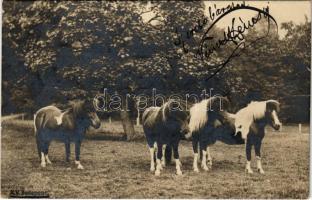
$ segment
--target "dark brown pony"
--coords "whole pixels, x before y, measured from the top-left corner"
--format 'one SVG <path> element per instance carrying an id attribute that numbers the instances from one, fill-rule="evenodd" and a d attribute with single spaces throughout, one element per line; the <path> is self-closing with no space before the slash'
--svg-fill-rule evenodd
<path id="1" fill-rule="evenodd" d="M 241 140 L 240 136 L 235 136 L 233 121 L 233 119 L 229 116 L 233 116 L 227 112 L 229 105 L 229 100 L 225 97 L 215 96 L 208 99 L 203 100 L 200 102 L 193 105 L 190 110 L 190 121 L 189 125 L 190 131 L 192 135 L 192 141 L 194 156 L 193 164 L 193 168 L 195 172 L 199 172 L 198 165 L 198 146 L 199 146 L 201 158 L 201 167 L 206 171 L 210 170 L 209 169 L 206 163 L 211 164 L 211 158 L 209 150 L 209 145 L 213 144 L 218 140 L 228 143 L 237 143 L 238 140 Z M 216 127 L 221 125 L 228 127 L 232 127 L 233 130 L 232 133 L 225 132 L 216 132 Z"/>
<path id="2" fill-rule="evenodd" d="M 66 162 L 69 162 L 70 154 L 70 142 L 75 142 L 75 163 L 78 169 L 84 169 L 80 162 L 80 147 L 85 133 L 87 129 L 91 126 L 95 128 L 100 128 L 100 121 L 98 117 L 91 104 L 88 104 L 84 101 L 77 100 L 69 102 L 69 108 L 68 108 L 62 112 L 60 109 L 52 105 L 44 107 L 40 109 L 35 113 L 34 118 L 34 124 L 37 147 L 39 158 L 41 158 L 41 166 L 46 168 L 46 163 L 51 164 L 48 155 L 48 151 L 51 140 L 62 140 L 65 144 L 66 158 Z"/>
<path id="3" fill-rule="evenodd" d="M 150 170 L 155 171 L 155 175 L 159 176 L 161 171 L 166 164 L 165 151 L 169 150 L 171 158 L 171 149 L 173 150 L 173 154 L 176 164 L 176 171 L 177 175 L 182 175 L 181 166 L 178 149 L 180 139 L 186 136 L 186 138 L 189 133 L 188 124 L 189 115 L 185 108 L 186 104 L 182 101 L 177 102 L 173 100 L 169 100 L 160 107 L 150 107 L 145 110 L 142 117 L 143 128 L 146 138 L 150 152 L 151 160 L 151 166 Z M 155 150 L 156 152 L 156 167 L 155 164 Z"/>

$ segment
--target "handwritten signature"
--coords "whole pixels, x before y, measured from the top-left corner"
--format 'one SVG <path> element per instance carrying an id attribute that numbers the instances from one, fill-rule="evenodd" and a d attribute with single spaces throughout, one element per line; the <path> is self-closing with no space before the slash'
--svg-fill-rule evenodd
<path id="1" fill-rule="evenodd" d="M 246 5 L 244 1 L 243 3 L 234 5 L 234 3 L 230 4 L 226 8 L 217 9 L 215 4 L 215 13 L 210 6 L 208 10 L 209 12 L 209 17 L 203 17 L 203 19 L 199 19 L 194 27 L 186 31 L 186 40 L 183 37 L 182 33 L 179 33 L 176 27 L 177 40 L 173 42 L 177 46 L 181 46 L 185 54 L 189 53 L 189 49 L 187 48 L 186 41 L 187 40 L 192 39 L 195 33 L 205 30 L 205 31 L 200 41 L 197 49 L 193 56 L 203 61 L 210 58 L 212 54 L 222 47 L 230 43 L 234 44 L 235 46 L 234 50 L 222 61 L 218 64 L 213 66 L 206 64 L 209 67 L 216 69 L 206 80 L 210 79 L 223 69 L 230 60 L 240 55 L 245 48 L 254 44 L 260 40 L 268 36 L 270 31 L 271 21 L 273 22 L 276 27 L 278 27 L 277 23 L 273 16 L 270 15 L 269 10 L 269 6 L 262 9 Z M 214 37 L 210 33 L 213 27 L 222 19 L 226 16 L 234 12 L 242 11 L 243 10 L 249 10 L 257 12 L 257 15 L 249 20 L 245 20 L 240 17 L 236 18 L 237 17 L 232 18 L 231 23 L 226 29 L 223 33 L 223 37 L 215 42 Z M 267 19 L 268 23 L 268 27 L 267 32 L 265 36 L 259 37 L 251 41 L 247 44 L 245 38 L 245 32 L 249 29 L 255 26 L 262 18 Z M 205 28 L 208 24 L 210 18 L 212 22 L 209 27 Z"/>

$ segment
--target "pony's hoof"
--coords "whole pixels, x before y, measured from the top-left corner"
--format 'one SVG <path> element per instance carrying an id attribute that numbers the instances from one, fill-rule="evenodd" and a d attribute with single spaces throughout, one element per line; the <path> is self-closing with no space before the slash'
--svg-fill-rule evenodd
<path id="1" fill-rule="evenodd" d="M 201 167 L 202 165 L 203 170 L 208 171 L 209 171 L 209 167 L 208 169 L 207 165 L 202 164 Z"/>
<path id="2" fill-rule="evenodd" d="M 264 170 L 259 168 L 258 167 L 258 172 L 261 174 L 265 174 Z"/>
<path id="3" fill-rule="evenodd" d="M 209 167 L 212 167 L 212 160 L 208 160 L 208 163 Z"/>
<path id="4" fill-rule="evenodd" d="M 160 170 L 156 170 L 155 172 L 155 176 L 160 176 Z"/>
<path id="5" fill-rule="evenodd" d="M 46 163 L 41 163 L 41 167 L 44 168 L 46 167 Z"/>
<path id="6" fill-rule="evenodd" d="M 182 171 L 180 170 L 179 170 L 176 172 L 178 176 L 181 176 L 182 175 Z"/>
<path id="7" fill-rule="evenodd" d="M 52 162 L 51 161 L 47 161 L 47 164 L 52 165 Z"/>
<path id="8" fill-rule="evenodd" d="M 194 168 L 194 172 L 199 173 L 199 169 L 198 168 Z"/>
<path id="9" fill-rule="evenodd" d="M 150 170 L 152 172 L 156 171 L 155 170 L 155 167 L 151 167 Z"/>
<path id="10" fill-rule="evenodd" d="M 166 167 L 166 164 L 164 160 L 163 162 L 161 162 L 162 167 Z"/>
<path id="11" fill-rule="evenodd" d="M 84 168 L 80 163 L 77 167 L 77 169 L 83 170 Z"/>

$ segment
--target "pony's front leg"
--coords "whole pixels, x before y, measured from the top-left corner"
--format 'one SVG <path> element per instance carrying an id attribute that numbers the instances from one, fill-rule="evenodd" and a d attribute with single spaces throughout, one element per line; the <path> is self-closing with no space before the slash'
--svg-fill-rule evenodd
<path id="1" fill-rule="evenodd" d="M 77 164 L 77 169 L 83 169 L 85 168 L 81 165 L 80 160 L 80 151 L 81 141 L 79 140 L 78 139 L 75 143 L 75 158 L 76 156 L 75 161 L 76 166 Z"/>
<path id="2" fill-rule="evenodd" d="M 157 153 L 156 164 L 156 168 L 155 175 L 158 176 L 160 175 L 160 171 L 162 170 L 161 157 L 162 159 L 162 143 L 158 142 L 157 143 Z"/>
<path id="3" fill-rule="evenodd" d="M 178 143 L 174 144 L 173 147 L 174 157 L 176 165 L 176 169 L 177 171 L 176 170 L 177 175 L 182 175 L 181 167 L 182 165 L 179 159 L 178 144 Z"/>
<path id="4" fill-rule="evenodd" d="M 195 135 L 193 135 L 192 142 L 193 149 L 194 155 L 193 165 L 193 169 L 195 172 L 199 172 L 198 165 L 198 145 L 199 139 L 197 134 Z"/>
<path id="5" fill-rule="evenodd" d="M 201 166 L 205 171 L 209 171 L 209 169 L 207 165 L 207 159 L 206 161 L 207 157 L 207 151 L 206 153 L 207 145 L 208 144 L 204 144 L 206 143 L 200 141 L 200 150 L 202 153 L 202 157 Z"/>
<path id="6" fill-rule="evenodd" d="M 246 146 L 246 159 L 247 159 L 245 171 L 250 174 L 254 173 L 253 172 L 250 165 L 251 163 L 251 152 L 252 144 L 248 139 L 246 142 L 245 140 Z"/>
<path id="7" fill-rule="evenodd" d="M 168 145 L 165 144 L 163 145 L 162 146 L 162 157 L 161 161 L 162 167 L 165 167 L 166 165 L 166 160 L 165 156 L 166 146 Z"/>
<path id="8" fill-rule="evenodd" d="M 210 153 L 210 149 L 208 145 L 206 149 L 207 155 L 207 161 L 210 168 L 212 167 L 212 158 Z"/>
<path id="9" fill-rule="evenodd" d="M 46 166 L 46 164 L 44 152 L 41 152 L 41 167 L 45 168 Z"/>
<path id="10" fill-rule="evenodd" d="M 155 149 L 157 149 L 157 145 L 156 142 L 151 146 L 149 146 L 150 153 L 150 157 L 151 161 L 150 171 L 153 171 L 151 172 L 155 171 Z"/>
<path id="11" fill-rule="evenodd" d="M 261 139 L 257 139 L 255 142 L 255 151 L 257 163 L 257 169 L 259 173 L 263 174 L 265 173 L 262 167 L 261 158 L 261 145 L 262 141 Z"/>

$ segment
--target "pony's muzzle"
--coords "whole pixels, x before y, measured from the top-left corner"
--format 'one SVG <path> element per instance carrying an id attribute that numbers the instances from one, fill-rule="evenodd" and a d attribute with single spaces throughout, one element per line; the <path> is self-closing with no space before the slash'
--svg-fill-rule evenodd
<path id="1" fill-rule="evenodd" d="M 242 139 L 246 139 L 242 137 L 242 133 L 243 132 L 239 131 L 237 132 L 236 132 L 234 136 Z"/>
<path id="2" fill-rule="evenodd" d="M 101 122 L 99 121 L 95 121 L 97 122 L 92 122 L 92 126 L 96 129 L 100 128 L 101 124 Z"/>
<path id="3" fill-rule="evenodd" d="M 281 126 L 281 124 L 274 124 L 273 127 L 275 130 L 280 130 Z"/>

